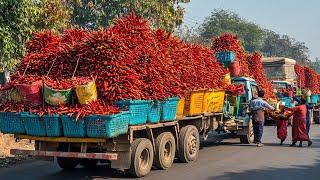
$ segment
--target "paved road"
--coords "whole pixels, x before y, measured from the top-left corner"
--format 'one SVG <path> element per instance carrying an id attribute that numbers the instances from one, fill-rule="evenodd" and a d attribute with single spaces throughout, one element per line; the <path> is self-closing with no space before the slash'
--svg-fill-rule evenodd
<path id="1" fill-rule="evenodd" d="M 265 147 L 259 148 L 249 145 L 243 145 L 239 144 L 237 139 L 224 139 L 221 143 L 221 136 L 213 135 L 210 140 L 203 144 L 203 147 L 200 153 L 198 161 L 189 164 L 175 163 L 173 167 L 166 171 L 153 170 L 149 176 L 140 179 L 145 179 L 160 180 L 164 179 L 169 180 L 173 179 L 178 180 L 203 180 L 226 180 L 231 179 L 242 180 L 274 180 L 278 179 L 283 180 L 320 180 L 320 125 L 313 125 L 311 135 L 315 144 L 311 148 L 288 147 L 288 145 L 283 146 L 279 146 L 275 136 L 276 131 L 274 127 L 266 127 L 264 139 Z M 104 166 L 100 166 L 93 170 L 92 169 L 78 168 L 74 171 L 70 172 L 61 171 L 55 164 L 49 162 L 37 161 L 32 161 L 13 168 L 0 170 L 0 179 L 6 180 L 17 179 L 43 179 L 47 180 L 82 179 L 129 179 L 125 175 L 117 173 L 113 170 L 108 169 Z M 291 139 L 290 137 L 287 142 L 289 144 Z"/>

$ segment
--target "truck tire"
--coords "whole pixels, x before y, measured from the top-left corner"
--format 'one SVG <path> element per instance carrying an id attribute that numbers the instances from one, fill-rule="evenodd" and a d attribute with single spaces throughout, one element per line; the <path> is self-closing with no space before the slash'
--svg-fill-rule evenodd
<path id="1" fill-rule="evenodd" d="M 80 165 L 85 167 L 92 168 L 94 167 L 98 164 L 99 160 L 95 159 L 81 159 L 80 161 Z"/>
<path id="2" fill-rule="evenodd" d="M 185 163 L 189 162 L 194 161 L 197 159 L 199 151 L 200 143 L 199 134 L 198 130 L 195 126 L 191 125 L 189 125 L 182 128 L 179 134 L 178 147 L 179 148 L 178 155 L 180 161 Z"/>
<path id="3" fill-rule="evenodd" d="M 134 141 L 131 145 L 131 157 L 130 174 L 135 177 L 142 177 L 147 175 L 150 171 L 152 167 L 154 157 L 154 153 L 152 144 L 150 140 L 148 139 L 143 138 L 139 138 Z"/>
<path id="4" fill-rule="evenodd" d="M 240 142 L 244 144 L 250 144 L 254 142 L 254 134 L 252 121 L 251 120 L 248 127 L 244 127 L 247 128 L 247 132 L 246 135 L 241 135 L 240 138 Z"/>
<path id="5" fill-rule="evenodd" d="M 172 165 L 175 157 L 176 147 L 175 139 L 172 133 L 168 132 L 164 132 L 157 136 L 155 144 L 155 153 L 154 166 L 160 169 L 164 170 L 170 168 Z"/>
<path id="6" fill-rule="evenodd" d="M 75 168 L 79 163 L 79 159 L 75 158 L 69 158 L 61 157 L 57 157 L 57 162 L 60 168 L 61 168 L 65 170 L 71 170 Z M 60 145 L 57 150 L 60 151 L 64 152 L 68 152 L 68 145 L 63 143 L 61 144 Z"/>
<path id="7" fill-rule="evenodd" d="M 57 162 L 60 168 L 64 169 L 65 170 L 71 170 L 75 168 L 79 163 L 79 159 L 73 158 L 67 158 L 61 157 L 57 157 Z"/>

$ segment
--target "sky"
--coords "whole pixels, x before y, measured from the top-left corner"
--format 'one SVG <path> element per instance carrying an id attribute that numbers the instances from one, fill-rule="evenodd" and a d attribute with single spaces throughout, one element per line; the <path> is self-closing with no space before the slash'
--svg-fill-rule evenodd
<path id="1" fill-rule="evenodd" d="M 320 57 L 320 0 L 191 0 L 191 2 L 185 5 L 186 11 L 184 20 L 184 24 L 190 27 L 201 23 L 205 17 L 209 16 L 214 9 L 227 9 L 236 12 L 242 17 L 263 27 L 274 31 L 280 34 L 286 34 L 294 38 L 299 41 L 305 42 L 310 51 L 310 58 Z"/>

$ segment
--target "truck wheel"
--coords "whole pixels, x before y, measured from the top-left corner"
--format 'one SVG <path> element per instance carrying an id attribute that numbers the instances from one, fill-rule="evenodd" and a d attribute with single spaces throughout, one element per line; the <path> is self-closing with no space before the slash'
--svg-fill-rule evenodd
<path id="1" fill-rule="evenodd" d="M 247 134 L 245 135 L 241 135 L 240 138 L 240 142 L 244 144 L 250 144 L 254 142 L 254 134 L 252 121 L 250 121 L 249 126 L 245 128 L 247 128 Z"/>
<path id="2" fill-rule="evenodd" d="M 178 156 L 180 161 L 183 162 L 188 163 L 186 162 L 194 161 L 197 159 L 200 145 L 199 133 L 196 127 L 192 125 L 189 125 L 182 128 L 179 135 L 178 148 L 179 146 Z"/>
<path id="3" fill-rule="evenodd" d="M 143 138 L 139 138 L 134 141 L 131 145 L 131 157 L 130 174 L 135 177 L 142 177 L 147 175 L 150 171 L 152 167 L 154 156 L 153 147 L 151 141 L 148 139 Z"/>
<path id="4" fill-rule="evenodd" d="M 155 147 L 155 151 L 156 149 L 155 156 L 154 165 L 159 169 L 167 169 L 171 167 L 173 163 L 175 157 L 176 147 L 175 139 L 172 133 L 168 132 L 165 132 L 161 134 L 156 138 Z"/>
<path id="5" fill-rule="evenodd" d="M 65 170 L 71 170 L 75 168 L 79 163 L 79 160 L 75 158 L 69 158 L 57 157 L 57 162 L 60 168 L 61 168 Z"/>
<path id="6" fill-rule="evenodd" d="M 80 161 L 80 165 L 85 167 L 92 168 L 94 167 L 98 164 L 99 160 L 93 159 L 83 159 L 81 160 Z"/>

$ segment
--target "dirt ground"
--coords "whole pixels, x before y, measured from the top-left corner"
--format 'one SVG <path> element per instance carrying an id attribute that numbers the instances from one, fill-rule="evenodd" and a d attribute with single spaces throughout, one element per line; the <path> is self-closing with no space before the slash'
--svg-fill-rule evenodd
<path id="1" fill-rule="evenodd" d="M 15 137 L 14 139 L 13 135 L 5 134 L 0 133 L 0 168 L 8 167 L 17 163 L 24 160 L 29 159 L 29 157 L 23 156 L 15 156 L 10 154 L 10 149 L 23 149 L 30 150 L 34 149 L 34 142 L 31 142 L 31 143 L 27 140 L 21 140 L 18 142 L 16 142 Z"/>

